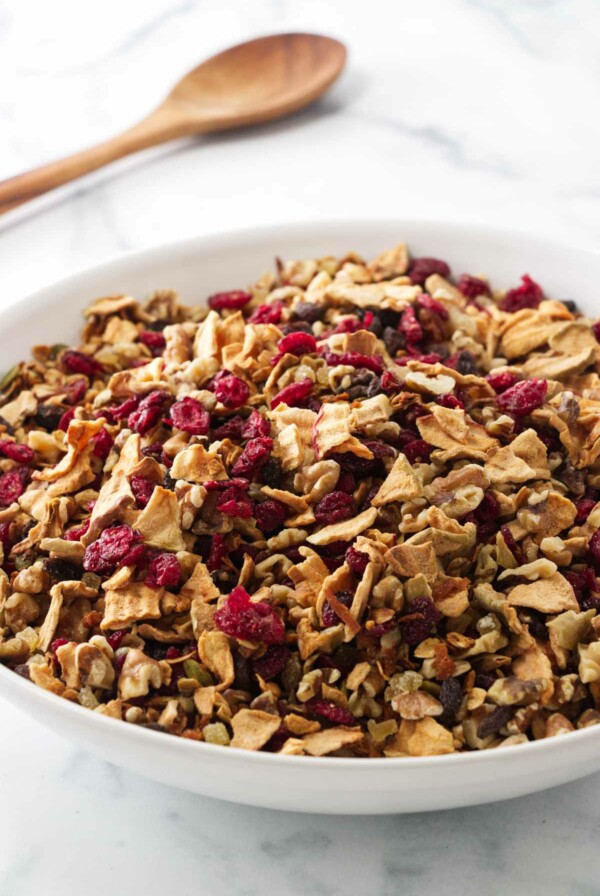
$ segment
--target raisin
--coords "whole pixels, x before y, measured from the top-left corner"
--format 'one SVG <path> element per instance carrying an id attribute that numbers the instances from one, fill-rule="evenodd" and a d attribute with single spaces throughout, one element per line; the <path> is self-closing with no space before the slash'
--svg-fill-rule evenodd
<path id="1" fill-rule="evenodd" d="M 46 558 L 42 564 L 45 571 L 53 580 L 58 582 L 67 581 L 79 581 L 81 578 L 81 570 L 71 563 L 67 561 L 59 559 L 52 559 Z"/>
<path id="2" fill-rule="evenodd" d="M 394 358 L 398 351 L 405 348 L 406 342 L 405 336 L 397 330 L 391 327 L 386 327 L 383 332 L 383 341 L 390 356 Z"/>
<path id="3" fill-rule="evenodd" d="M 515 713 L 515 708 L 510 706 L 498 706 L 487 715 L 480 721 L 477 730 L 477 735 L 480 739 L 484 739 L 499 732 L 508 723 Z"/>
<path id="4" fill-rule="evenodd" d="M 54 432 L 58 427 L 64 408 L 54 405 L 44 404 L 40 404 L 34 416 L 35 423 L 47 432 Z"/>
<path id="5" fill-rule="evenodd" d="M 442 615 L 431 600 L 426 597 L 418 597 L 413 600 L 408 608 L 408 612 L 399 621 L 403 638 L 409 645 L 414 646 L 434 634 L 436 623 L 441 620 Z"/>
<path id="6" fill-rule="evenodd" d="M 325 313 L 326 309 L 325 305 L 306 301 L 302 301 L 297 303 L 293 309 L 293 316 L 299 320 L 306 321 L 310 323 L 313 323 L 322 319 Z"/>
<path id="7" fill-rule="evenodd" d="M 442 715 L 438 717 L 438 722 L 447 726 L 452 726 L 456 720 L 456 715 L 461 707 L 463 698 L 461 685 L 457 678 L 447 678 L 442 683 L 439 696 L 439 699 L 443 707 L 443 711 Z"/>
<path id="8" fill-rule="evenodd" d="M 281 463 L 278 458 L 271 456 L 263 465 L 260 472 L 260 479 L 263 484 L 273 488 L 281 488 L 282 484 L 282 477 L 283 473 Z"/>

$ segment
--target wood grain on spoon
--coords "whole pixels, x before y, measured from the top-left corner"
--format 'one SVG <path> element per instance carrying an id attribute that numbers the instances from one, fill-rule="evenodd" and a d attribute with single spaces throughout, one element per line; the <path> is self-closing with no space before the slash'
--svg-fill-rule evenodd
<path id="1" fill-rule="evenodd" d="M 0 215 L 61 185 L 135 152 L 175 139 L 195 134 L 225 130 L 263 123 L 299 110 L 322 95 L 342 72 L 346 58 L 346 49 L 340 42 L 324 36 L 308 34 L 283 34 L 260 38 L 235 46 L 212 57 L 191 71 L 180 80 L 162 103 L 148 116 L 128 130 L 98 145 L 60 160 L 0 182 Z"/>

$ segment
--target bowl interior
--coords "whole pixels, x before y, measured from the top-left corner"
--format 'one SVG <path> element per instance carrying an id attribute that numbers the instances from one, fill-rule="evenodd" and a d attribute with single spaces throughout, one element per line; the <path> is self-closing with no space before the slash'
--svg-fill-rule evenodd
<path id="1" fill-rule="evenodd" d="M 413 255 L 429 255 L 447 260 L 455 274 L 466 272 L 489 276 L 495 285 L 502 288 L 517 285 L 522 274 L 527 273 L 539 281 L 549 296 L 574 299 L 589 314 L 600 312 L 596 284 L 600 277 L 600 255 L 544 241 L 528 235 L 472 226 L 418 221 L 373 221 L 369 222 L 338 222 L 275 226 L 192 240 L 128 255 L 52 285 L 0 313 L 3 369 L 28 356 L 31 346 L 38 343 L 77 342 L 84 307 L 99 296 L 126 293 L 142 298 L 155 289 L 175 288 L 186 304 L 199 304 L 215 291 L 243 287 L 274 266 L 275 258 L 310 258 L 355 251 L 369 258 L 401 241 L 407 241 Z"/>

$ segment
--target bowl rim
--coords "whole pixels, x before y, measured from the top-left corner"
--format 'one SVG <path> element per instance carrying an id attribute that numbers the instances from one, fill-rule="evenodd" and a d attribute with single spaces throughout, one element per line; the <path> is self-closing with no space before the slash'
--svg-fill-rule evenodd
<path id="1" fill-rule="evenodd" d="M 363 218 L 310 220 L 249 226 L 170 241 L 141 249 L 128 250 L 89 267 L 83 268 L 18 298 L 0 311 L 0 324 L 10 314 L 12 324 L 21 315 L 29 315 L 38 307 L 44 307 L 57 288 L 77 286 L 77 282 L 133 264 L 142 264 L 149 259 L 156 263 L 178 253 L 186 254 L 196 248 L 207 251 L 267 240 L 305 238 L 307 226 L 338 240 L 346 233 L 374 232 L 378 229 L 393 227 L 410 238 L 411 229 L 439 230 L 450 227 L 457 236 L 471 236 L 476 231 L 477 239 L 488 244 L 512 243 L 517 239 L 534 250 L 585 255 L 600 259 L 600 252 L 588 246 L 583 247 L 516 228 L 490 226 L 473 221 L 456 222 L 449 218 L 403 217 L 374 217 Z M 0 664 L 0 683 L 5 680 L 7 690 L 14 692 L 7 699 L 19 709 L 18 693 L 30 694 L 32 700 L 64 712 L 114 734 L 121 731 L 125 739 L 157 747 L 161 746 L 191 755 L 196 750 L 199 760 L 204 753 L 233 763 L 244 758 L 253 763 L 267 763 L 284 767 L 350 770 L 384 768 L 397 769 L 432 769 L 466 763 L 479 765 L 509 757 L 534 757 L 563 750 L 564 737 L 547 738 L 513 745 L 508 749 L 492 748 L 484 750 L 428 756 L 386 757 L 320 757 L 284 755 L 206 743 L 171 735 L 101 714 L 47 691 Z M 600 737 L 600 724 L 567 733 L 566 743 L 575 738 L 578 745 Z"/>

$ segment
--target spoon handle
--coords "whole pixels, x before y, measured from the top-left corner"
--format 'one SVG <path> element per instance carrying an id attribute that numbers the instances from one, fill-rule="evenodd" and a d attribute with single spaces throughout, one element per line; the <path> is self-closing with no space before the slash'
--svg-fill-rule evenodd
<path id="1" fill-rule="evenodd" d="M 0 181 L 0 215 L 5 213 L 53 189 L 137 151 L 148 148 L 190 133 L 190 129 L 182 118 L 174 114 L 170 109 L 159 107 L 147 117 L 129 129 L 97 145 L 64 158 L 4 180 Z"/>

